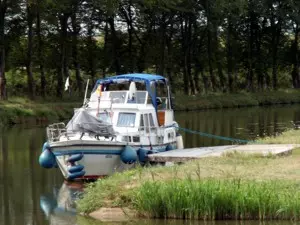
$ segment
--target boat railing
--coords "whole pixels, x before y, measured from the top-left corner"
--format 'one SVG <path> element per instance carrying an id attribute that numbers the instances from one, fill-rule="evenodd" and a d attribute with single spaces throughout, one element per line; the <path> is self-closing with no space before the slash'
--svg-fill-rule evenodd
<path id="1" fill-rule="evenodd" d="M 102 103 L 121 104 L 128 104 L 126 103 L 133 104 L 131 103 L 140 104 L 144 104 L 148 103 L 149 97 L 147 94 L 147 91 L 137 91 L 133 94 L 136 94 L 130 98 L 129 95 L 129 91 L 105 91 L 100 94 L 102 95 L 97 95 L 96 93 L 92 94 L 92 95 L 89 101 L 92 102 L 98 102 L 100 99 L 100 104 Z"/>
<path id="2" fill-rule="evenodd" d="M 164 135 L 164 129 L 163 129 L 159 127 L 151 126 L 153 127 L 149 127 L 143 126 L 145 127 L 139 127 L 139 134 L 142 138 L 144 135 L 144 137 L 148 136 L 153 137 L 151 136 L 163 137 Z"/>
<path id="3" fill-rule="evenodd" d="M 127 131 L 121 134 L 115 133 L 114 129 L 113 129 L 112 125 L 105 124 L 101 125 L 94 123 L 74 123 L 68 126 L 68 129 L 64 123 L 55 123 L 47 127 L 47 136 L 49 142 L 55 142 L 59 141 L 61 137 L 65 137 L 68 140 L 74 136 L 78 135 L 78 139 L 81 139 L 85 133 L 90 135 L 92 134 L 95 138 L 99 139 L 99 137 L 112 138 L 120 135 L 127 138 L 131 140 L 138 137 L 140 138 L 145 137 L 149 138 L 153 137 L 157 137 L 157 141 L 162 143 L 165 133 L 165 127 L 145 126 L 138 127 L 138 131 L 131 131 L 127 130 Z"/>
<path id="4" fill-rule="evenodd" d="M 57 123 L 49 125 L 46 130 L 47 132 L 47 137 L 49 142 L 53 142 L 58 141 L 61 136 L 66 134 L 67 131 L 65 123 L 64 123 L 60 122 L 62 123 Z"/>
<path id="5" fill-rule="evenodd" d="M 47 129 L 47 135 L 49 142 L 54 142 L 59 141 L 61 137 L 65 137 L 69 140 L 70 138 L 75 136 L 79 134 L 80 132 L 79 139 L 81 139 L 85 133 L 91 134 L 95 136 L 95 138 L 99 139 L 99 137 L 105 137 L 107 138 L 116 136 L 114 129 L 113 129 L 111 124 L 103 124 L 88 122 L 84 122 L 86 123 L 71 123 L 68 127 L 63 123 L 56 123 L 48 126 Z"/>
<path id="6" fill-rule="evenodd" d="M 85 123 L 71 123 L 71 124 L 67 129 L 67 136 L 68 136 L 70 132 L 72 134 L 80 132 L 83 133 L 88 133 L 96 136 L 111 137 L 115 136 L 115 132 L 111 124 L 105 122 L 99 123 L 87 122 L 83 122 Z"/>

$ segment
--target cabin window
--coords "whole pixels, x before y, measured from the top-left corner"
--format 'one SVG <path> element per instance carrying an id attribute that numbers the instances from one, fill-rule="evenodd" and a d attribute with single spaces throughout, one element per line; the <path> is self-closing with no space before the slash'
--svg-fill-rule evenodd
<path id="1" fill-rule="evenodd" d="M 133 136 L 133 142 L 140 142 L 140 137 L 138 136 Z"/>
<path id="2" fill-rule="evenodd" d="M 119 113 L 119 115 L 117 125 L 119 127 L 134 127 L 135 123 L 136 114 L 134 113 Z"/>

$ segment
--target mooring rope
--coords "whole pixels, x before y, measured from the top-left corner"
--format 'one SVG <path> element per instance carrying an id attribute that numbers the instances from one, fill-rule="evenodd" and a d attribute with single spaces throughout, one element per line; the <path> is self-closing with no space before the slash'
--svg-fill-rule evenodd
<path id="1" fill-rule="evenodd" d="M 240 139 L 239 139 L 228 137 L 216 135 L 211 134 L 203 132 L 193 130 L 177 126 L 176 127 L 176 128 L 185 132 L 189 133 L 196 134 L 206 137 L 213 138 L 221 140 L 232 141 L 230 142 L 245 143 L 255 143 L 255 141 Z"/>

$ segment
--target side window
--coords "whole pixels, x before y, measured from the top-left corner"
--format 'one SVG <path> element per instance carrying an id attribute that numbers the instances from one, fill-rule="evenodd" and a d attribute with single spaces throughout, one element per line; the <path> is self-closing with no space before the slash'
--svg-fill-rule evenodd
<path id="1" fill-rule="evenodd" d="M 149 121 L 148 114 L 144 114 L 144 125 L 147 133 L 148 131 L 149 133 Z"/>
<path id="2" fill-rule="evenodd" d="M 140 116 L 140 130 L 144 130 L 145 126 L 144 128 L 145 125 L 144 124 L 144 118 L 142 113 Z"/>
<path id="3" fill-rule="evenodd" d="M 151 129 L 155 129 L 153 117 L 151 113 L 149 115 L 149 120 Z"/>
<path id="4" fill-rule="evenodd" d="M 134 127 L 135 123 L 136 114 L 134 113 L 119 113 L 119 115 L 117 125 L 119 127 Z"/>

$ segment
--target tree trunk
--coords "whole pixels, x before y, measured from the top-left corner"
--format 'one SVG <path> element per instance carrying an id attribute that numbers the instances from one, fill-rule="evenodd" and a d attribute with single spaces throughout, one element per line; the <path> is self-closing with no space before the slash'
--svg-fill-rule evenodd
<path id="1" fill-rule="evenodd" d="M 110 24 L 112 39 L 112 48 L 113 60 L 116 74 L 121 74 L 120 56 L 119 49 L 119 42 L 117 34 L 115 29 L 114 18 L 115 17 L 109 17 L 108 20 L 109 26 Z"/>
<path id="2" fill-rule="evenodd" d="M 43 98 L 45 97 L 46 86 L 46 82 L 44 68 L 44 58 L 42 53 L 43 47 L 43 43 L 41 33 L 41 28 L 40 9 L 40 1 L 42 0 L 38 0 L 37 3 L 37 13 L 36 17 L 37 19 L 36 30 L 38 41 L 38 46 L 37 44 L 38 49 L 37 50 L 38 58 L 40 69 L 41 88 L 40 93 Z"/>
<path id="3" fill-rule="evenodd" d="M 140 47 L 138 60 L 137 65 L 137 69 L 139 73 L 145 72 L 144 71 L 146 66 L 145 62 L 146 64 L 145 60 L 146 48 L 146 41 L 142 43 Z"/>
<path id="4" fill-rule="evenodd" d="M 254 54 L 255 49 L 254 45 L 255 35 L 255 19 L 256 21 L 255 15 L 251 8 L 253 3 L 250 0 L 249 5 L 249 16 L 250 20 L 249 31 L 249 41 L 248 45 L 249 47 L 248 60 L 248 64 L 247 83 L 247 88 L 249 91 L 253 91 L 254 89 L 253 85 L 254 67 L 255 69 L 254 62 Z"/>
<path id="5" fill-rule="evenodd" d="M 4 30 L 5 20 L 5 16 L 7 7 L 6 0 L 2 0 L 1 2 L 0 0 L 0 100 L 8 99 L 7 98 L 6 88 L 5 69 L 5 35 Z"/>
<path id="6" fill-rule="evenodd" d="M 167 76 L 171 86 L 173 86 L 173 69 L 174 65 L 173 60 L 173 47 L 172 38 L 173 32 L 172 34 L 173 28 L 173 24 L 171 24 L 171 34 L 166 38 L 167 54 L 167 65 L 166 70 Z M 173 88 L 174 92 L 176 91 Z"/>
<path id="7" fill-rule="evenodd" d="M 300 86 L 300 81 L 299 83 L 300 76 L 299 71 L 299 61 L 298 46 L 298 42 L 299 36 L 298 38 L 299 32 L 299 27 L 297 23 L 294 32 L 294 41 L 292 45 L 293 62 L 292 79 L 293 87 L 295 88 L 299 88 Z"/>
<path id="8" fill-rule="evenodd" d="M 63 14 L 59 16 L 60 24 L 60 66 L 57 72 L 57 97 L 62 98 L 63 94 L 63 77 L 67 78 L 69 76 L 66 55 L 66 50 L 67 30 L 67 23 L 69 16 L 68 14 L 64 13 Z"/>
<path id="9" fill-rule="evenodd" d="M 147 27 L 147 30 L 143 36 L 142 40 L 139 41 L 140 43 L 139 57 L 137 59 L 137 66 L 138 72 L 144 72 L 146 67 L 146 64 L 147 50 L 149 47 L 149 42 L 151 39 L 151 33 L 154 25 L 154 21 L 152 18 Z"/>
<path id="10" fill-rule="evenodd" d="M 214 48 L 214 58 L 216 63 L 219 80 L 221 91 L 223 91 L 223 93 L 226 89 L 225 78 L 223 72 L 222 64 L 221 53 L 219 41 L 217 29 L 217 24 L 213 23 L 215 24 L 212 24 L 212 29 Z"/>
<path id="11" fill-rule="evenodd" d="M 28 39 L 27 46 L 27 52 L 26 67 L 27 75 L 28 93 L 30 98 L 33 99 L 35 95 L 34 85 L 34 81 L 32 71 L 32 62 L 33 42 L 33 23 L 34 15 L 33 15 L 31 3 L 27 0 L 26 4 L 27 16 L 28 33 L 27 34 Z"/>
<path id="12" fill-rule="evenodd" d="M 278 50 L 278 46 L 280 37 L 281 28 L 278 28 L 276 27 L 281 25 L 277 24 L 281 22 L 278 22 L 273 28 L 272 39 L 272 85 L 274 90 L 278 89 L 277 88 L 277 78 L 278 58 L 277 54 Z"/>
<path id="13" fill-rule="evenodd" d="M 128 27 L 128 32 L 129 38 L 128 43 L 129 59 L 129 66 L 128 71 L 132 73 L 134 72 L 134 64 L 133 49 L 133 39 L 132 34 L 133 30 L 132 23 L 132 13 L 131 8 L 132 4 L 132 0 L 129 0 L 128 13 L 129 22 Z"/>
<path id="14" fill-rule="evenodd" d="M 227 38 L 227 46 L 226 44 L 227 50 L 227 64 L 228 82 L 229 92 L 233 92 L 233 50 L 232 41 L 233 43 L 232 33 L 233 31 L 231 18 L 228 18 Z"/>
<path id="15" fill-rule="evenodd" d="M 208 30 L 208 47 L 207 45 L 208 60 L 209 72 L 211 83 L 212 91 L 216 92 L 216 80 L 213 70 L 213 61 L 212 48 L 211 44 L 212 46 L 211 39 L 211 31 Z"/>
<path id="16" fill-rule="evenodd" d="M 267 21 L 265 18 L 262 23 L 262 29 L 257 23 L 256 25 L 257 29 L 255 30 L 257 31 L 256 38 L 256 50 L 257 62 L 256 71 L 258 88 L 261 90 L 265 89 L 264 88 L 264 84 L 265 74 L 268 72 L 266 71 L 265 70 L 265 63 L 263 59 L 263 53 L 261 49 L 263 37 L 262 36 L 267 23 Z"/>
<path id="17" fill-rule="evenodd" d="M 93 25 L 92 23 L 88 25 L 88 32 L 87 30 L 88 36 L 88 50 L 89 48 L 88 55 L 88 59 L 89 71 L 93 84 L 95 81 L 96 70 L 95 67 L 95 57 L 94 51 L 96 47 L 95 45 L 95 41 L 93 39 Z M 108 30 L 107 25 L 106 23 L 105 29 L 104 48 L 104 59 L 102 71 L 103 71 L 103 75 L 105 78 L 106 68 L 106 56 L 107 54 L 106 49 L 107 43 L 107 34 Z"/>
<path id="18" fill-rule="evenodd" d="M 212 45 L 212 34 L 213 26 L 211 16 L 211 12 L 210 7 L 211 7 L 209 3 L 211 1 L 207 0 L 206 1 L 206 8 L 207 26 L 208 27 L 207 34 L 207 48 L 208 60 L 209 72 L 211 84 L 212 89 L 215 93 L 216 89 L 216 79 L 213 70 L 213 62 Z"/>
<path id="19" fill-rule="evenodd" d="M 196 94 L 195 86 L 193 77 L 192 76 L 191 60 L 192 44 L 192 16 L 190 13 L 187 17 L 186 23 L 188 24 L 188 28 L 186 36 L 187 54 L 187 58 L 186 62 L 187 72 L 190 88 L 191 93 L 192 95 Z"/>
<path id="20" fill-rule="evenodd" d="M 165 70 L 165 56 L 166 38 L 166 31 L 167 27 L 166 20 L 166 16 L 164 12 L 161 19 L 160 18 L 159 36 L 159 41 L 160 39 L 159 45 L 160 43 L 159 52 L 159 56 L 157 59 L 159 60 L 157 64 L 158 64 L 158 74 L 162 75 L 163 77 Z"/>
<path id="21" fill-rule="evenodd" d="M 83 96 L 82 81 L 81 75 L 80 72 L 80 66 L 78 56 L 78 44 L 79 26 L 77 22 L 77 14 L 76 16 L 77 10 L 77 5 L 75 5 L 74 7 L 73 5 L 73 10 L 71 18 L 72 24 L 72 31 L 73 29 L 72 36 L 72 47 L 73 63 L 75 70 L 76 79 L 78 91 L 80 96 Z M 75 4 L 77 4 L 76 2 Z"/>
<path id="22" fill-rule="evenodd" d="M 216 38 L 216 42 L 215 49 L 216 47 L 215 51 L 216 55 L 215 59 L 216 57 L 216 61 L 218 72 L 218 74 L 220 82 L 220 86 L 223 92 L 226 91 L 225 77 L 224 77 L 222 65 L 221 59 L 220 55 L 221 57 L 221 51 L 220 53 L 219 45 L 217 37 Z"/>
<path id="23" fill-rule="evenodd" d="M 183 73 L 184 89 L 184 93 L 187 95 L 191 94 L 190 93 L 189 78 L 187 64 L 188 50 L 187 35 L 188 25 L 187 20 L 183 17 L 185 16 L 181 16 L 181 44 L 183 56 L 182 67 L 183 65 Z"/>
<path id="24" fill-rule="evenodd" d="M 272 34 L 271 46 L 272 56 L 272 86 L 275 91 L 277 88 L 277 81 L 278 57 L 277 52 L 278 54 L 278 47 L 280 38 L 281 30 L 281 22 L 282 22 L 280 17 L 276 19 L 274 15 L 274 8 L 273 6 L 274 5 L 270 6 L 272 10 L 271 24 Z M 279 0 L 279 9 L 277 10 L 280 10 L 281 4 Z M 277 19 L 277 24 L 276 22 Z"/>
<path id="25" fill-rule="evenodd" d="M 193 22 L 194 32 L 193 37 L 193 41 L 194 45 L 192 46 L 193 52 L 193 59 L 195 66 L 194 82 L 195 84 L 196 93 L 200 93 L 199 78 L 199 74 L 201 74 L 205 91 L 206 94 L 208 90 L 208 81 L 203 71 L 203 64 L 200 60 L 201 50 L 202 45 L 203 47 L 203 42 L 206 37 L 207 27 L 201 34 L 200 39 L 198 39 L 198 37 L 200 33 L 199 28 L 198 30 L 197 20 L 194 19 Z"/>

